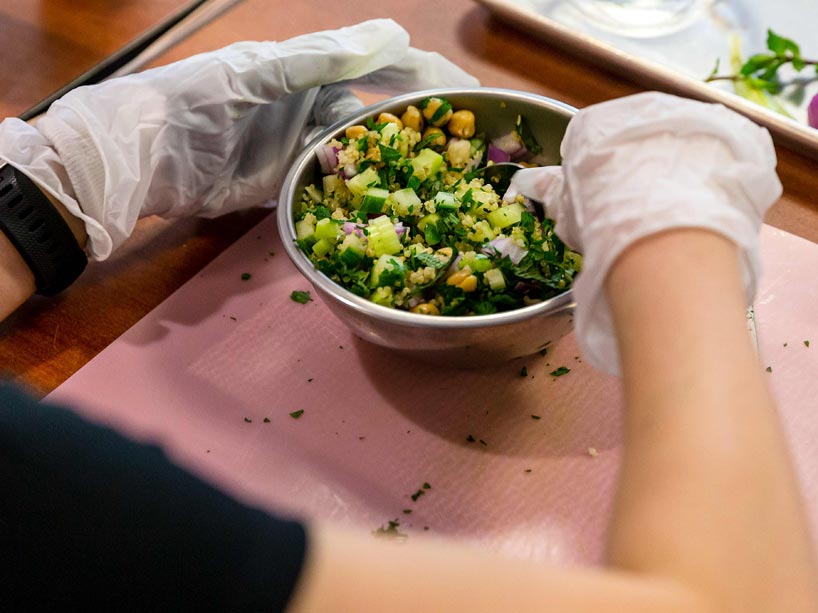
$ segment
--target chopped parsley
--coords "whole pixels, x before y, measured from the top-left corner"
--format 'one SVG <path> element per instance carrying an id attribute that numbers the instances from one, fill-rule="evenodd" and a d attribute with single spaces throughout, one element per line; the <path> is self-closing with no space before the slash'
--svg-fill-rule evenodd
<path id="1" fill-rule="evenodd" d="M 412 509 L 403 509 L 403 513 L 406 514 L 410 514 L 412 513 Z"/>
<path id="2" fill-rule="evenodd" d="M 423 486 L 421 486 L 425 489 L 431 489 L 431 485 L 427 482 L 424 482 Z"/>
<path id="3" fill-rule="evenodd" d="M 540 420 L 541 418 L 541 416 L 532 414 L 530 417 L 534 420 Z"/>
<path id="4" fill-rule="evenodd" d="M 245 417 L 244 418 L 244 422 L 248 423 L 252 423 L 252 419 Z"/>
<path id="5" fill-rule="evenodd" d="M 251 279 L 252 275 L 249 273 L 246 272 L 241 274 L 241 280 L 246 281 Z"/>
<path id="6" fill-rule="evenodd" d="M 466 441 L 470 443 L 476 442 L 476 440 L 473 436 L 473 435 L 470 434 L 466 437 Z"/>
<path id="7" fill-rule="evenodd" d="M 553 371 L 549 373 L 551 376 L 558 377 L 562 376 L 570 372 L 570 369 L 564 366 L 560 366 L 560 367 Z"/>
<path id="8" fill-rule="evenodd" d="M 772 372 L 772 368 L 773 367 L 769 366 L 766 368 L 766 372 Z"/>
<path id="9" fill-rule="evenodd" d="M 290 298 L 294 301 L 299 303 L 304 304 L 312 300 L 309 291 L 302 291 L 296 290 L 291 293 Z"/>
<path id="10" fill-rule="evenodd" d="M 521 368 L 520 375 L 520 377 L 524 377 L 523 378 L 527 377 L 528 373 L 526 365 Z"/>
<path id="11" fill-rule="evenodd" d="M 414 503 L 415 502 L 422 496 L 426 493 L 423 489 L 420 489 L 410 496 Z"/>
<path id="12" fill-rule="evenodd" d="M 806 347 L 809 348 L 810 344 L 810 341 L 808 340 L 804 340 L 803 342 Z"/>
<path id="13" fill-rule="evenodd" d="M 304 409 L 300 409 L 290 413 L 288 414 L 294 419 L 299 419 L 304 413 Z"/>
<path id="14" fill-rule="evenodd" d="M 268 417 L 264 417 L 266 418 L 263 418 L 263 423 L 270 423 L 271 421 Z"/>

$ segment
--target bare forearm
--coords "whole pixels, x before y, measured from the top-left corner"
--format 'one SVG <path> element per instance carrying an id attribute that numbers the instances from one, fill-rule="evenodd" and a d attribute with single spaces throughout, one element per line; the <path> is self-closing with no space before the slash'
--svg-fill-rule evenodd
<path id="1" fill-rule="evenodd" d="M 607 289 L 619 336 L 627 406 L 625 454 L 615 517 L 611 532 L 610 557 L 613 564 L 632 570 L 657 572 L 683 581 L 714 596 L 723 611 L 813 611 L 817 605 L 813 552 L 794 476 L 773 403 L 744 324 L 744 305 L 736 249 L 730 242 L 714 234 L 696 230 L 681 230 L 651 237 L 633 246 L 621 257 L 608 278 Z"/>

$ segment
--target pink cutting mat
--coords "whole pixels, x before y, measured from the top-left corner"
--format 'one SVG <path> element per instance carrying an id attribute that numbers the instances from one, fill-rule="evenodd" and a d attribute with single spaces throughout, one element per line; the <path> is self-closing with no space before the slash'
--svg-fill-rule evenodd
<path id="1" fill-rule="evenodd" d="M 333 520 L 373 530 L 396 518 L 410 539 L 442 534 L 512 556 L 563 563 L 600 561 L 620 449 L 620 404 L 618 381 L 594 371 L 581 360 L 572 335 L 551 346 L 546 356 L 537 355 L 488 369 L 465 371 L 413 363 L 355 338 L 318 299 L 303 305 L 290 300 L 291 291 L 311 289 L 283 253 L 272 214 L 60 387 L 50 399 L 76 406 L 81 413 L 142 440 L 159 442 L 176 462 L 241 499 L 278 513 Z M 818 252 L 816 245 L 768 227 L 762 233 L 765 274 L 756 307 L 762 362 L 773 369 L 770 375 L 788 431 L 815 527 L 818 533 L 818 456 L 812 451 L 818 432 L 815 399 L 818 395 L 818 285 L 814 281 Z M 571 371 L 558 379 L 547 374 L 563 365 Z M 816 344 L 811 350 L 803 342 L 812 338 Z M 297 420 L 289 414 L 304 410 Z"/>

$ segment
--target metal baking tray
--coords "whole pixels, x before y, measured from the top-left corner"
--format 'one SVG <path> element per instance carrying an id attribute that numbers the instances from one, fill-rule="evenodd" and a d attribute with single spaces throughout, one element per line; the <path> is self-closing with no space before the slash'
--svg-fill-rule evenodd
<path id="1" fill-rule="evenodd" d="M 814 70 L 806 69 L 800 74 L 801 87 L 788 88 L 778 99 L 790 114 L 790 118 L 734 94 L 730 81 L 705 82 L 718 58 L 723 72 L 729 72 L 731 39 L 737 37 L 744 57 L 766 51 L 766 33 L 768 28 L 800 44 L 803 58 L 818 59 L 818 37 L 813 35 L 818 19 L 818 3 L 814 0 L 707 0 L 696 18 L 681 30 L 658 36 L 623 36 L 596 26 L 569 0 L 475 0 L 498 17 L 528 32 L 648 87 L 706 101 L 719 102 L 747 116 L 770 130 L 777 143 L 818 160 L 818 130 L 807 126 L 806 105 L 818 91 L 818 81 Z"/>

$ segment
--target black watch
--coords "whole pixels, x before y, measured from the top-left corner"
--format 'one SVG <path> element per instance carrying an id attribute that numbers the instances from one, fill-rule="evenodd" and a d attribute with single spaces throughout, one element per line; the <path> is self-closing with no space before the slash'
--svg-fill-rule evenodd
<path id="1" fill-rule="evenodd" d="M 87 256 L 78 243 L 69 226 L 47 197 L 28 177 L 12 166 L 0 161 L 0 228 L 20 254 L 34 274 L 37 294 L 48 296 L 56 294 L 70 285 L 83 271 L 87 263 Z"/>

